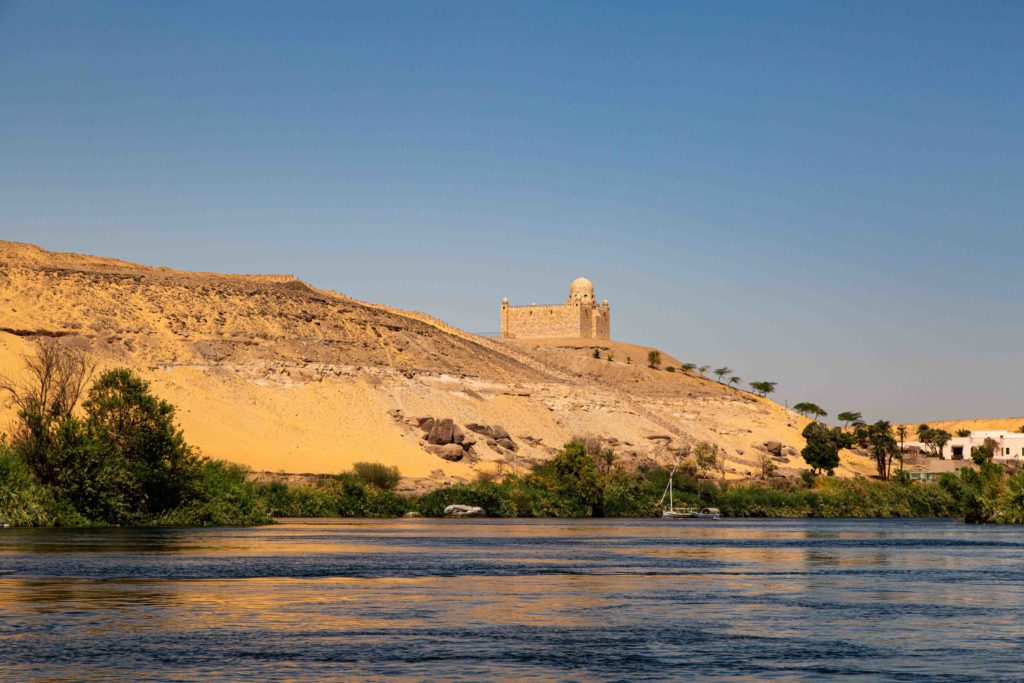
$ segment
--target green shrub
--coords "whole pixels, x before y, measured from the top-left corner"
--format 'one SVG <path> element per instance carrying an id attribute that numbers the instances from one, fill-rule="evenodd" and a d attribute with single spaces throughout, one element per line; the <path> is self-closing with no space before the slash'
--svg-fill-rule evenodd
<path id="1" fill-rule="evenodd" d="M 379 463 L 365 462 L 359 462 L 354 464 L 352 469 L 355 476 L 365 484 L 375 486 L 383 490 L 393 490 L 397 485 L 401 477 L 398 467 L 384 465 Z"/>
<path id="2" fill-rule="evenodd" d="M 270 523 L 271 515 L 266 501 L 261 498 L 258 485 L 246 480 L 247 469 L 239 465 L 213 460 L 205 460 L 197 465 L 184 501 L 177 507 L 147 521 L 148 524 L 160 526 L 244 526 Z"/>

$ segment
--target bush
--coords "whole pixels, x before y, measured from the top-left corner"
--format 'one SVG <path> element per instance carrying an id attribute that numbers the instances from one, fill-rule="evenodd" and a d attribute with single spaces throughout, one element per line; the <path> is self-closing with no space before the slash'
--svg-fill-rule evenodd
<path id="1" fill-rule="evenodd" d="M 401 477 L 398 467 L 384 465 L 379 463 L 365 462 L 360 462 L 353 465 L 353 474 L 365 484 L 375 486 L 383 490 L 393 490 L 397 485 Z"/>
<path id="2" fill-rule="evenodd" d="M 147 524 L 161 526 L 244 526 L 270 523 L 271 519 L 270 511 L 266 502 L 259 494 L 258 486 L 253 482 L 246 481 L 247 469 L 239 465 L 213 460 L 205 460 L 196 467 L 184 500 L 179 506 L 149 520 Z"/>

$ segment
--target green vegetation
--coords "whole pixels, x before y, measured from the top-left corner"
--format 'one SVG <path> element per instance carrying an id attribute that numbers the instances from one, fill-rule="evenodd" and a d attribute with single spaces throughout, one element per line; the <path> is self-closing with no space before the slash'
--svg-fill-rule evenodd
<path id="1" fill-rule="evenodd" d="M 727 517 L 934 517 L 955 516 L 960 510 L 951 491 L 936 484 L 913 482 L 883 482 L 862 478 L 850 479 L 810 476 L 803 482 L 781 479 L 758 482 L 730 483 L 706 479 L 704 475 L 715 471 L 722 460 L 713 444 L 698 444 L 674 476 L 675 501 L 678 506 L 718 506 Z M 661 467 L 648 467 L 632 473 L 613 469 L 606 475 L 599 474 L 581 442 L 572 442 L 552 461 L 526 476 L 506 479 L 499 484 L 491 481 L 457 485 L 429 493 L 418 500 L 418 510 L 428 516 L 440 516 L 448 504 L 480 505 L 494 517 L 580 517 L 590 515 L 612 517 L 648 517 L 658 515 L 669 472 Z"/>
<path id="2" fill-rule="evenodd" d="M 180 526 L 245 525 L 269 523 L 272 515 L 318 516 L 329 515 L 390 516 L 408 511 L 412 502 L 392 492 L 400 477 L 397 468 L 371 463 L 357 463 L 353 472 L 330 478 L 316 486 L 294 487 L 250 481 L 244 467 L 200 457 L 187 443 L 175 424 L 175 407 L 151 394 L 148 384 L 128 369 L 114 369 L 104 372 L 90 385 L 94 369 L 85 355 L 47 340 L 26 360 L 27 380 L 21 383 L 0 377 L 0 388 L 17 408 L 18 420 L 13 433 L 0 438 L 0 518 L 18 526 L 154 525 Z"/>
<path id="3" fill-rule="evenodd" d="M 693 363 L 685 363 L 680 366 L 680 370 L 685 374 L 690 374 L 697 369 L 697 365 Z"/>
<path id="4" fill-rule="evenodd" d="M 844 411 L 837 414 L 836 418 L 840 421 L 844 423 L 844 427 L 848 427 L 852 423 L 858 423 L 862 422 L 862 415 L 860 412 L 852 411 Z"/>
<path id="5" fill-rule="evenodd" d="M 987 523 L 1024 524 L 1024 473 L 1010 474 L 1000 465 L 983 460 L 977 470 L 970 468 L 961 469 L 958 474 L 948 473 L 943 474 L 939 482 L 940 487 L 950 495 L 963 518 L 969 523 Z"/>
<path id="6" fill-rule="evenodd" d="M 941 455 L 942 449 L 952 436 L 949 432 L 941 429 L 934 429 L 925 424 L 921 424 L 917 430 L 919 440 L 929 447 L 933 456 L 937 457 Z"/>
<path id="7" fill-rule="evenodd" d="M 712 371 L 718 378 L 719 383 L 721 383 L 723 378 L 727 375 L 733 372 L 733 370 L 727 366 L 723 366 Z"/>
<path id="8" fill-rule="evenodd" d="M 755 394 L 762 396 L 766 396 L 774 392 L 778 382 L 764 381 L 758 381 L 756 382 L 751 382 L 750 385 Z"/>
<path id="9" fill-rule="evenodd" d="M 810 402 L 801 402 L 793 405 L 793 410 L 806 417 L 810 417 L 816 420 L 822 418 L 827 417 L 828 413 L 818 405 Z"/>
<path id="10" fill-rule="evenodd" d="M 800 453 L 814 474 L 827 473 L 831 476 L 840 462 L 839 451 L 851 445 L 849 435 L 838 428 L 830 428 L 818 422 L 810 422 L 801 433 L 807 444 Z"/>
<path id="11" fill-rule="evenodd" d="M 379 463 L 365 462 L 358 462 L 353 465 L 353 473 L 357 479 L 367 485 L 375 486 L 380 489 L 389 491 L 394 489 L 397 485 L 401 477 L 398 467 L 384 465 Z"/>
<path id="12" fill-rule="evenodd" d="M 659 369 L 662 362 L 661 354 L 660 351 L 654 350 L 649 350 L 647 357 L 648 367 L 652 369 Z"/>

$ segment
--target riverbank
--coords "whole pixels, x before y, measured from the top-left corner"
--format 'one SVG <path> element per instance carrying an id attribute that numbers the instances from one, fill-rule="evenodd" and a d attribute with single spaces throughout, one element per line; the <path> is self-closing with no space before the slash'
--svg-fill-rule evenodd
<path id="1" fill-rule="evenodd" d="M 273 518 L 396 517 L 412 511 L 428 517 L 439 517 L 449 503 L 482 506 L 490 517 L 578 518 L 582 517 L 637 518 L 658 516 L 668 473 L 659 468 L 640 473 L 618 473 L 596 478 L 584 487 L 576 476 L 551 477 L 542 472 L 518 477 L 456 485 L 416 497 L 399 495 L 388 489 L 388 481 L 373 482 L 355 472 L 322 477 L 312 484 L 292 486 L 279 482 L 249 481 L 242 467 L 209 460 L 202 464 L 188 500 L 178 507 L 154 516 L 136 518 L 129 526 L 244 526 L 270 523 Z M 681 506 L 715 506 L 727 517 L 907 518 L 914 517 L 964 517 L 961 501 L 948 488 L 938 484 L 828 478 L 735 483 L 714 482 L 676 475 L 675 502 Z M 32 477 L 31 473 L 10 451 L 0 450 L 0 517 L 13 526 L 43 526 L 72 527 L 110 525 L 106 520 L 89 518 Z"/>

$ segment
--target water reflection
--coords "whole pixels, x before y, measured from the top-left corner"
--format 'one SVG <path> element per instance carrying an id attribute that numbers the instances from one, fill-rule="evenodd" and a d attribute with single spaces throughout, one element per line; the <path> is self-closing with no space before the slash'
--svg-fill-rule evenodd
<path id="1" fill-rule="evenodd" d="M 1024 590 L 1024 530 L 976 528 L 943 521 L 765 520 L 715 522 L 486 520 L 341 520 L 251 529 L 38 531 L 10 529 L 0 533 L 0 681 L 159 680 L 659 680 L 693 677 L 732 680 L 803 679 L 900 680 L 918 676 L 960 680 L 1023 678 Z"/>

